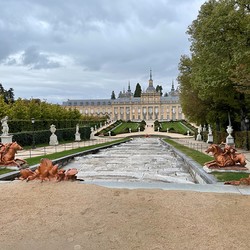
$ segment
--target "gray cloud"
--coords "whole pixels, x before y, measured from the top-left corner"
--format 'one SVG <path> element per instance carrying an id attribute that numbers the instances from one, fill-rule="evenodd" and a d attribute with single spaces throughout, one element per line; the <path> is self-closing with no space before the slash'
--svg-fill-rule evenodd
<path id="1" fill-rule="evenodd" d="M 95 98 L 100 97 L 109 98 L 112 90 L 119 92 L 123 87 L 127 87 L 127 83 L 130 79 L 133 87 L 138 81 L 146 87 L 148 78 L 149 67 L 153 69 L 155 84 L 161 83 L 167 92 L 170 87 L 172 80 L 176 78 L 178 73 L 178 64 L 181 54 L 188 53 L 189 42 L 186 33 L 187 27 L 197 15 L 201 5 L 206 0 L 158 0 L 154 1 L 144 0 L 119 0 L 115 1 L 107 0 L 77 0 L 71 1 L 51 0 L 0 0 L 0 7 L 1 11 L 0 22 L 1 45 L 0 50 L 0 68 L 3 86 L 14 88 L 16 97 L 28 98 L 31 96 L 55 102 L 69 98 L 80 98 L 84 97 Z M 27 82 L 33 87 L 28 91 L 24 91 L 20 86 L 27 86 Z M 13 74 L 18 74 L 18 77 L 13 77 Z"/>
<path id="2" fill-rule="evenodd" d="M 47 55 L 43 54 L 40 52 L 34 47 L 30 47 L 22 54 L 22 58 L 21 58 L 24 65 L 27 65 L 31 67 L 31 69 L 42 69 L 55 68 L 60 67 L 60 65 L 59 63 L 49 59 L 49 58 Z"/>

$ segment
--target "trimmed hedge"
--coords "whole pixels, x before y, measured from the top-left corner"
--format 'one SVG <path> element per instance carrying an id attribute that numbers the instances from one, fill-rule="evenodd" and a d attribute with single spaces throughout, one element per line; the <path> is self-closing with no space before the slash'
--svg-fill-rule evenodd
<path id="1" fill-rule="evenodd" d="M 50 119 L 52 120 L 35 120 L 34 127 L 35 131 L 40 131 L 49 129 L 52 124 L 54 124 L 57 129 L 71 128 L 75 127 L 78 123 L 80 127 L 88 126 L 86 127 L 95 127 L 95 125 L 98 129 L 100 126 L 100 122 L 105 122 L 104 120 L 94 121 L 74 120 L 56 120 Z M 24 131 L 33 131 L 33 125 L 30 120 L 10 120 L 8 121 L 9 131 L 12 133 L 16 133 Z"/>
<path id="2" fill-rule="evenodd" d="M 26 146 L 30 146 L 32 145 L 33 137 L 33 132 L 31 131 L 27 131 L 25 132 L 13 133 L 13 141 L 17 141 L 19 145 Z M 74 128 L 67 128 L 65 129 L 57 129 L 55 133 L 59 142 L 70 141 L 74 141 L 75 137 L 76 129 Z M 51 134 L 50 130 L 42 130 L 38 131 L 34 131 L 34 135 L 35 143 L 38 144 L 42 144 L 49 143 L 50 138 Z M 90 139 L 91 130 L 90 127 L 79 127 L 79 133 L 81 134 L 81 138 L 82 140 L 86 140 Z"/>

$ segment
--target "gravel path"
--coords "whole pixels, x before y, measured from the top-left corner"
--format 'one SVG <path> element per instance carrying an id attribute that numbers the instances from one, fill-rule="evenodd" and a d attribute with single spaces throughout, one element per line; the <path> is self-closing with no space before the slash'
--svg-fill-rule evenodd
<path id="1" fill-rule="evenodd" d="M 19 181 L 0 184 L 1 193 L 0 198 L 0 249 L 9 250 L 35 249 L 43 250 L 58 249 L 77 250 L 81 249 L 90 250 L 109 250 L 113 249 L 126 250 L 135 249 L 140 250 L 193 249 L 249 249 L 250 241 L 249 219 L 250 215 L 250 196 L 227 194 L 204 193 L 184 191 L 142 190 L 110 189 L 93 185 L 81 184 L 77 182 L 59 182 L 61 183 L 32 181 L 28 183 Z"/>

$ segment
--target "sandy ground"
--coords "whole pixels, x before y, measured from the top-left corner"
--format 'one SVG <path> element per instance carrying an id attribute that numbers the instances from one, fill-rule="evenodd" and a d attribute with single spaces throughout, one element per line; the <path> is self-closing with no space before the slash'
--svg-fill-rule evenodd
<path id="1" fill-rule="evenodd" d="M 1 193 L 0 198 L 0 249 L 6 250 L 33 249 L 67 249 L 106 250 L 117 249 L 121 250 L 140 249 L 146 250 L 177 249 L 250 249 L 250 196 L 227 194 L 222 194 L 176 191 L 146 190 L 110 189 L 91 185 L 81 184 L 77 182 L 63 182 L 59 183 L 32 181 L 28 183 L 20 181 L 9 183 L 0 184 Z"/>

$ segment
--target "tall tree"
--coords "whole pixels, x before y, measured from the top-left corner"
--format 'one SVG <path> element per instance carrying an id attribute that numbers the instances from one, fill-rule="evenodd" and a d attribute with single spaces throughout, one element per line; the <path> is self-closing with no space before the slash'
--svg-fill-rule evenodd
<path id="1" fill-rule="evenodd" d="M 5 89 L 4 88 L 2 84 L 0 82 L 0 95 L 4 94 Z"/>
<path id="2" fill-rule="evenodd" d="M 161 85 L 157 85 L 156 87 L 156 91 L 160 93 L 161 97 L 163 94 L 162 89 L 163 91 L 163 89 Z"/>
<path id="3" fill-rule="evenodd" d="M 5 96 L 7 103 L 14 103 L 14 92 L 13 88 L 8 89 L 10 90 L 5 91 Z"/>
<path id="4" fill-rule="evenodd" d="M 141 85 L 138 83 L 137 83 L 134 94 L 134 97 L 141 97 L 141 91 L 142 93 Z"/>
<path id="5" fill-rule="evenodd" d="M 9 115 L 9 105 L 5 103 L 3 95 L 0 94 L 0 119 L 7 115 Z"/>
<path id="6" fill-rule="evenodd" d="M 112 90 L 111 99 L 116 99 L 115 92 L 113 91 Z"/>
<path id="7" fill-rule="evenodd" d="M 247 87 L 248 81 L 250 64 L 249 57 L 250 40 L 249 36 L 250 30 L 250 16 L 248 5 L 246 0 L 211 0 L 202 5 L 198 16 L 189 27 L 187 32 L 190 36 L 191 46 L 191 54 L 190 61 L 192 66 L 192 70 L 188 78 L 189 89 L 184 85 L 187 84 L 184 72 L 180 71 L 179 80 L 182 93 L 182 100 L 185 104 L 187 109 L 192 109 L 192 105 L 188 108 L 188 102 L 192 102 L 193 99 L 184 98 L 185 94 L 190 93 L 192 90 L 195 94 L 197 101 L 206 106 L 208 105 L 209 109 L 203 106 L 206 111 L 204 118 L 205 121 L 212 120 L 213 123 L 218 117 L 224 124 L 228 123 L 227 118 L 227 114 L 229 111 L 235 122 L 239 124 L 249 110 L 248 102 L 249 96 L 246 91 L 242 94 L 239 93 L 239 86 Z M 181 59 L 179 68 L 181 69 L 187 61 Z M 190 110 L 191 118 L 198 119 Z M 244 67 L 243 71 L 238 70 Z M 216 118 L 214 114 L 218 114 Z"/>
<path id="8" fill-rule="evenodd" d="M 8 90 L 4 89 L 3 85 L 0 82 L 0 95 L 2 95 L 4 99 L 5 103 L 13 103 L 14 101 L 14 92 L 13 88 L 11 88 Z"/>

